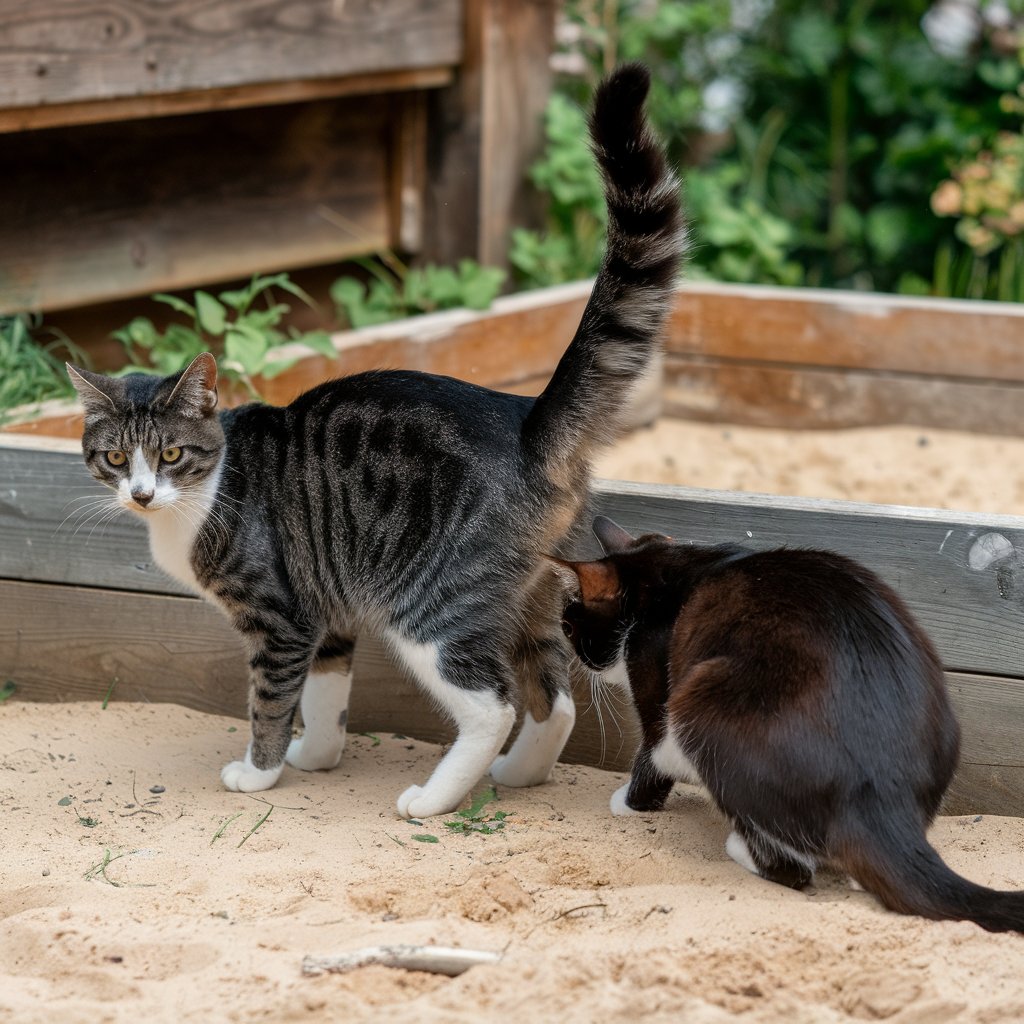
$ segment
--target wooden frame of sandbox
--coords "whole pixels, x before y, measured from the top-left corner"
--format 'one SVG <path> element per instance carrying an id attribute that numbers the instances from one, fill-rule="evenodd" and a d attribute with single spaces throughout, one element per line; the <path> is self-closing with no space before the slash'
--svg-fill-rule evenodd
<path id="1" fill-rule="evenodd" d="M 695 285 L 681 288 L 668 334 L 662 405 L 667 415 L 735 423 L 834 427 L 896 422 L 1009 434 L 1024 431 L 1024 310 L 1008 305 L 907 299 L 876 295 Z M 75 418 L 61 412 L 0 435 L 0 678 L 16 682 L 15 699 L 171 701 L 207 712 L 244 716 L 246 683 L 243 652 L 221 615 L 160 574 L 151 561 L 142 525 L 127 515 L 94 532 L 62 526 L 74 498 L 97 491 L 77 452 Z M 886 578 L 906 599 L 938 645 L 964 731 L 963 762 L 945 808 L 952 813 L 1024 814 L 1024 518 L 710 491 L 605 481 L 597 486 L 597 508 L 634 530 L 657 530 L 697 542 L 736 541 L 754 546 L 822 546 L 859 558 Z M 323 378 L 375 367 L 407 367 L 454 375 L 511 391 L 535 392 L 551 372 L 578 321 L 590 287 L 585 283 L 502 299 L 491 312 L 443 314 L 336 336 L 337 360 L 309 357 L 262 389 L 269 400 L 282 403 Z M 355 731 L 393 731 L 429 740 L 447 740 L 452 732 L 376 641 L 366 637 L 358 647 L 350 726 Z M 632 713 L 619 706 L 620 727 L 605 718 L 604 736 L 588 694 L 580 693 L 578 722 L 564 759 L 625 770 L 634 746 Z"/>

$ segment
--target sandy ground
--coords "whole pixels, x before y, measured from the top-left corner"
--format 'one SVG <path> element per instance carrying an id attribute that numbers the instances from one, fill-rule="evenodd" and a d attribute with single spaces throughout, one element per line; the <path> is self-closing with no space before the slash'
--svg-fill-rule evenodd
<path id="1" fill-rule="evenodd" d="M 240 723 L 167 705 L 37 705 L 12 701 L 0 707 L 0 837 L 0 1020 L 7 1021 L 415 1021 L 689 1021 L 813 1022 L 884 1019 L 899 1022 L 1024 1020 L 1024 936 L 991 936 L 966 923 L 932 923 L 888 914 L 867 894 L 851 892 L 839 878 L 821 877 L 814 893 L 794 893 L 755 879 L 724 857 L 725 826 L 696 791 L 680 785 L 663 815 L 612 819 L 606 803 L 623 776 L 587 768 L 559 766 L 551 783 L 533 790 L 499 792 L 509 826 L 495 835 L 452 835 L 437 818 L 418 827 L 395 818 L 393 799 L 408 783 L 422 780 L 437 760 L 439 748 L 394 737 L 353 737 L 339 769 L 307 776 L 289 769 L 267 797 L 275 805 L 269 818 L 240 845 L 269 805 L 219 788 L 218 769 L 244 747 Z M 505 952 L 501 964 L 474 968 L 457 979 L 371 967 L 343 976 L 302 977 L 301 958 L 397 942 L 450 944 Z M 991 886 L 1024 886 L 1024 820 L 943 818 L 932 837 L 952 866 Z M 107 850 L 121 857 L 96 874 Z M 427 832 L 440 836 L 436 845 L 412 841 Z"/>
<path id="2" fill-rule="evenodd" d="M 683 484 L 696 487 L 1009 514 L 1024 514 L 1024 424 L 1021 438 L 1013 438 L 898 426 L 822 431 L 801 431 L 695 423 L 663 418 L 655 427 L 635 431 L 597 464 L 597 475 L 616 479 Z"/>

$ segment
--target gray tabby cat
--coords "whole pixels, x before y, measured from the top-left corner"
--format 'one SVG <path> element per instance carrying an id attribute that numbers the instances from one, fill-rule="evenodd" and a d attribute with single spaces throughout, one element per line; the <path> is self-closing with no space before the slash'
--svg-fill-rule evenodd
<path id="1" fill-rule="evenodd" d="M 544 553 L 562 553 L 578 524 L 585 523 L 591 458 L 615 436 L 620 413 L 658 367 L 659 338 L 685 242 L 677 184 L 642 114 L 650 79 L 642 66 L 625 66 L 610 76 L 597 93 L 591 124 L 592 143 L 604 175 L 609 216 L 608 250 L 578 331 L 542 395 L 537 400 L 495 392 L 445 377 L 398 371 L 364 373 L 317 386 L 285 408 L 256 404 L 218 413 L 214 357 L 202 354 L 183 372 L 167 379 L 135 374 L 115 380 L 68 366 L 86 410 L 83 453 L 92 474 L 146 521 L 155 562 L 227 613 L 249 653 L 251 740 L 243 759 L 226 765 L 221 780 L 232 791 L 259 791 L 274 786 L 286 762 L 302 770 L 332 769 L 342 756 L 355 634 L 366 627 L 380 633 L 426 691 L 456 723 L 459 736 L 425 784 L 410 787 L 397 798 L 401 816 L 424 817 L 452 811 L 487 770 L 502 785 L 527 786 L 545 782 L 571 730 L 575 715 L 560 629 L 561 593 Z M 526 703 L 525 724 L 506 755 L 498 756 L 514 723 L 516 700 Z M 304 734 L 292 740 L 292 725 L 300 695 Z"/>

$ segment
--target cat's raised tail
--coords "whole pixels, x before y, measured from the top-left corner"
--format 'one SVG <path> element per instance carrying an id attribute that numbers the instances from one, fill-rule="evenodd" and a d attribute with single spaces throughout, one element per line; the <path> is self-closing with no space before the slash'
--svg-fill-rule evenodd
<path id="1" fill-rule="evenodd" d="M 648 124 L 643 110 L 651 79 L 645 66 L 629 63 L 612 72 L 598 88 L 590 120 L 592 146 L 603 175 L 608 216 L 608 237 L 604 259 L 576 334 L 526 420 L 522 437 L 537 460 L 551 471 L 567 464 L 586 462 L 594 452 L 616 438 L 622 416 L 635 394 L 659 374 L 661 363 L 660 334 L 672 302 L 674 284 L 688 241 L 680 203 L 679 184 Z"/>
<path id="2" fill-rule="evenodd" d="M 954 872 L 931 846 L 920 827 L 908 817 L 896 821 L 879 816 L 877 827 L 854 828 L 836 844 L 841 852 L 837 860 L 864 889 L 874 895 L 890 910 L 938 920 L 968 920 L 992 932 L 1024 932 L 1024 891 L 998 891 L 973 883 Z"/>

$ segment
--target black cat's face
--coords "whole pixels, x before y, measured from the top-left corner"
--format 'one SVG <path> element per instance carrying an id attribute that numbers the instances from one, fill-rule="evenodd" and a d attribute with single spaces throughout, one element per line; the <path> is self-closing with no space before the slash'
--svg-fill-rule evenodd
<path id="1" fill-rule="evenodd" d="M 621 658 L 623 642 L 629 626 L 623 619 L 621 600 L 617 598 L 597 601 L 586 601 L 581 598 L 571 600 L 564 610 L 561 625 L 563 633 L 572 645 L 576 654 L 584 664 L 595 671 L 602 672 L 615 666 Z"/>
<path id="2" fill-rule="evenodd" d="M 69 373 L 86 409 L 82 443 L 84 459 L 91 475 L 115 492 L 118 503 L 139 514 L 149 514 L 165 508 L 176 508 L 186 515 L 200 493 L 215 482 L 224 445 L 224 434 L 216 414 L 216 367 L 212 356 L 199 356 L 184 373 L 166 378 L 137 374 L 115 379 L 68 366 Z"/>

